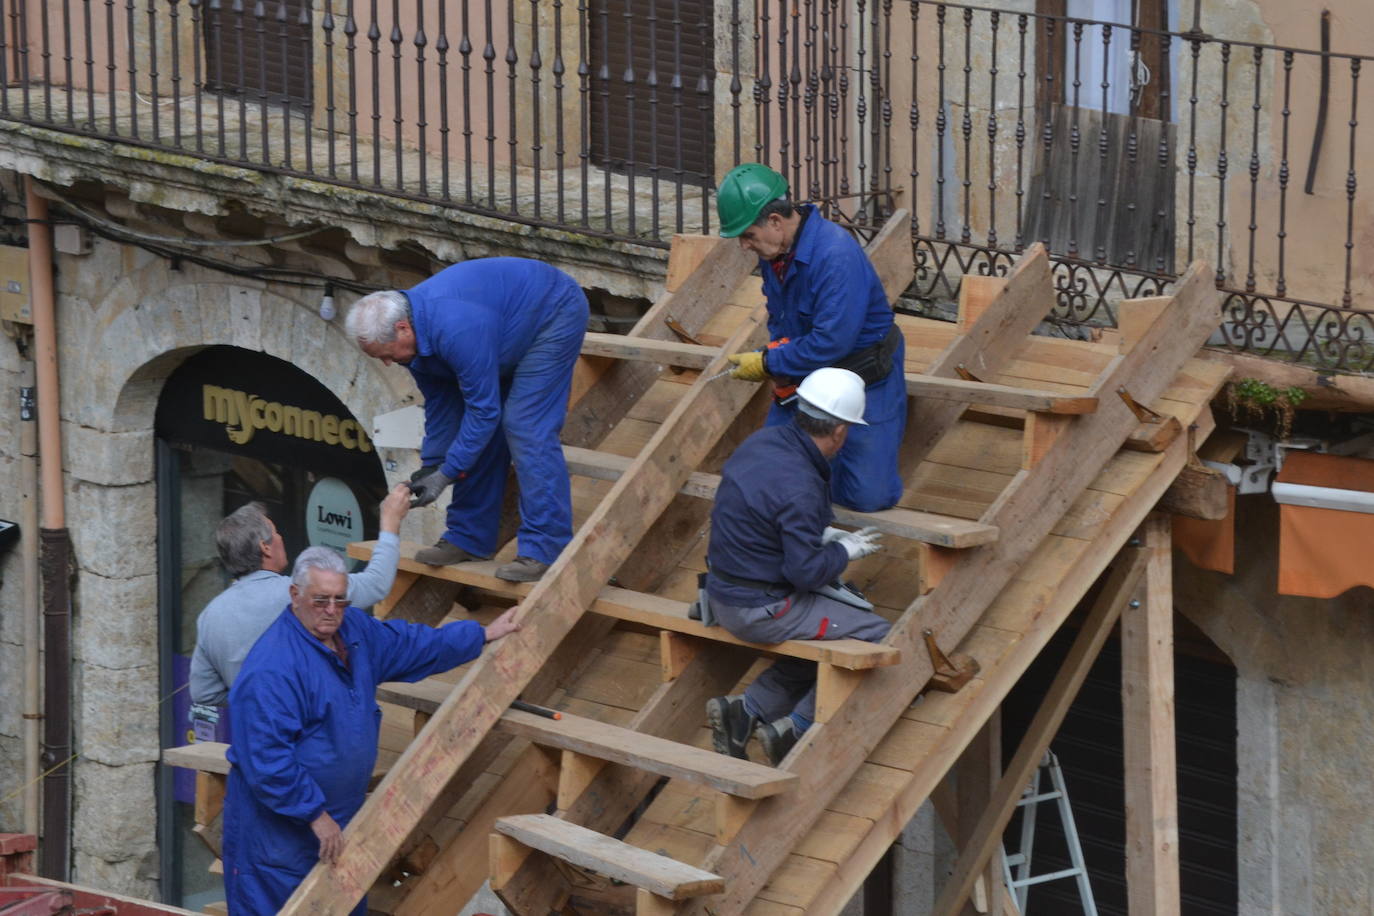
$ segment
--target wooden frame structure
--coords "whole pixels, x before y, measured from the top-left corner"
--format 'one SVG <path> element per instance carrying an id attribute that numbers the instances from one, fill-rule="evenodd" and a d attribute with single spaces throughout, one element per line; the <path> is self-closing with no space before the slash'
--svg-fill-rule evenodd
<path id="1" fill-rule="evenodd" d="M 433 623 L 454 612 L 456 597 L 481 609 L 519 603 L 522 628 L 451 680 L 383 688 L 388 708 L 413 710 L 417 730 L 347 830 L 339 863 L 314 869 L 282 912 L 344 913 L 371 888 L 373 907 L 397 914 L 424 914 L 461 905 L 486 877 L 473 864 L 490 861 L 493 884 L 514 912 L 543 914 L 588 893 L 644 913 L 837 913 L 914 812 L 982 731 L 1005 694 L 1105 568 L 1114 570 L 1065 672 L 1007 772 L 966 795 L 959 816 L 963 855 L 940 906 L 960 910 L 986 864 L 1036 747 L 1049 740 L 1106 631 L 1143 575 L 1142 549 L 1156 558 L 1150 582 L 1159 583 L 1159 523 L 1147 523 L 1151 547 L 1121 550 L 1186 462 L 1188 442 L 1170 430 L 1194 426 L 1198 442 L 1211 430 L 1207 405 L 1227 371 L 1192 359 L 1218 321 L 1218 299 L 1204 264 L 1194 264 L 1170 300 L 1150 303 L 1122 350 L 1031 336 L 1053 301 L 1046 252 L 1034 245 L 1005 278 L 965 278 L 959 326 L 899 318 L 908 340 L 908 432 L 901 455 L 909 496 L 888 512 L 840 514 L 842 524 L 876 524 L 890 535 L 890 552 L 859 565 L 872 596 L 895 620 L 884 645 L 801 642 L 749 645 L 689 619 L 685 608 L 721 461 L 757 424 L 768 394 L 740 381 L 709 381 L 728 353 L 762 345 L 764 313 L 752 262 L 732 243 L 696 238 L 675 244 L 669 292 L 627 336 L 590 335 L 564 437 L 585 517 L 573 541 L 539 583 L 517 586 L 494 578 L 490 562 L 425 568 L 405 546 L 397 587 L 381 612 Z M 789 655 L 819 662 L 818 721 L 776 770 L 701 753 L 704 700 L 734 689 L 760 653 Z M 651 643 L 653 680 L 609 722 L 582 715 L 576 688 L 615 634 Z M 898 213 L 868 248 L 893 298 L 911 279 L 904 214 Z M 1146 697 L 1142 712 L 1152 768 L 1138 782 L 1148 797 L 1166 805 L 1170 789 L 1152 775 L 1168 764 L 1157 697 Z M 1162 671 L 1156 635 L 1168 597 L 1160 585 L 1141 623 L 1140 664 Z M 571 710 L 566 727 L 506 709 L 518 697 Z M 1139 854 L 1143 874 L 1158 875 L 1170 837 L 1150 834 Z M 635 890 L 582 886 L 583 870 L 611 876 Z"/>

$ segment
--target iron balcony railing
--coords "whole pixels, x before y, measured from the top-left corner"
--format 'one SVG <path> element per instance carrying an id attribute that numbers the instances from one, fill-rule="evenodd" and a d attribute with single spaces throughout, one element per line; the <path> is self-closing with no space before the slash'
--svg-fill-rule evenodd
<path id="1" fill-rule="evenodd" d="M 1362 306 L 1374 282 L 1357 249 L 1374 228 L 1358 192 L 1369 167 L 1358 117 L 1362 55 L 1224 39 L 1165 20 L 1167 3 L 1136 2 L 1136 22 L 1117 23 L 926 0 L 47 0 L 0 0 L 0 118 L 402 196 L 511 220 L 659 246 L 674 232 L 712 232 L 714 183 L 740 160 L 768 161 L 787 176 L 797 196 L 819 201 L 863 230 L 900 206 L 910 210 L 919 299 L 949 300 L 964 273 L 1002 273 L 1025 245 L 1044 240 L 1056 257 L 1057 319 L 1066 325 L 1111 324 L 1121 298 L 1164 293 L 1193 258 L 1207 258 L 1227 301 L 1217 345 L 1337 371 L 1368 371 L 1374 363 L 1374 320 Z"/>

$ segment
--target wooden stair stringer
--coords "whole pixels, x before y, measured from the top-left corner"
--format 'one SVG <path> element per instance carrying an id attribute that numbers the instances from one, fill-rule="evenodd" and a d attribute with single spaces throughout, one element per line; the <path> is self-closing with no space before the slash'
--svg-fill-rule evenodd
<path id="1" fill-rule="evenodd" d="M 996 629 L 978 626 L 958 647 L 979 662 L 981 674 L 956 694 L 926 693 L 889 732 L 890 737 L 906 720 L 931 726 L 921 732 L 924 740 L 915 745 L 903 744 L 903 756 L 910 753 L 909 777 L 856 845 L 835 865 L 831 877 L 805 907 L 807 914 L 837 914 L 962 753 L 1096 580 L 1118 554 L 1188 461 L 1186 440 L 1178 440 L 1160 455 L 1151 456 L 1155 466 L 1133 495 L 1116 510 L 1092 540 L 1061 538 L 1061 542 L 1073 542 L 1077 555 L 1042 603 L 1022 604 L 1020 594 L 1005 592 L 983 618 L 998 614 Z M 1063 562 L 1063 553 L 1038 559 L 1041 566 Z M 1030 576 L 1044 578 L 1034 559 L 1025 572 Z M 868 760 L 883 759 L 882 742 Z M 1199 428 L 1200 437 L 1211 431 Z"/>
<path id="2" fill-rule="evenodd" d="M 330 913 L 350 909 L 368 890 L 468 757 L 474 752 L 506 707 L 517 697 L 576 624 L 606 579 L 632 550 L 637 541 L 754 392 L 753 385 L 711 385 L 703 374 L 682 397 L 625 475 L 612 488 L 521 606 L 521 630 L 504 639 L 475 663 L 361 809 L 345 833 L 343 850 L 334 866 L 316 865 L 284 907 L 283 913 Z M 725 354 L 760 346 L 766 338 L 761 304 L 728 340 L 714 369 L 719 370 Z"/>
<path id="3" fill-rule="evenodd" d="M 698 916 L 740 914 L 789 854 L 791 841 L 804 835 L 930 678 L 932 663 L 923 649 L 922 630 L 932 629 L 942 649 L 949 653 L 971 631 L 985 611 L 1062 516 L 1127 440 L 1137 424 L 1134 415 L 1114 394 L 1123 387 L 1144 404 L 1158 396 L 1204 343 L 1219 319 L 1219 299 L 1202 262 L 1194 262 L 1172 301 L 1133 351 L 1111 360 L 1090 393 L 1101 398 L 1099 412 L 1077 417 L 1035 466 L 1019 473 L 982 519 L 1003 533 L 997 542 L 976 548 L 949 572 L 939 588 L 914 601 L 884 641 L 902 650 L 901 664 L 869 672 L 830 721 L 807 732 L 781 766 L 799 775 L 801 786 L 785 800 L 762 800 L 730 844 L 711 849 L 700 866 L 726 879 L 726 893 L 705 901 L 691 901 L 680 911 Z"/>

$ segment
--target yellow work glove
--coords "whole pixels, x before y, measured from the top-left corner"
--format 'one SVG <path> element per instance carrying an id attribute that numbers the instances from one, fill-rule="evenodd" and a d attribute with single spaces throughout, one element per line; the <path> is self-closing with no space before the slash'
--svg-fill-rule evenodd
<path id="1" fill-rule="evenodd" d="M 728 355 L 727 360 L 736 367 L 730 371 L 730 377 L 747 381 L 763 381 L 768 374 L 765 368 L 763 351 L 750 351 Z"/>

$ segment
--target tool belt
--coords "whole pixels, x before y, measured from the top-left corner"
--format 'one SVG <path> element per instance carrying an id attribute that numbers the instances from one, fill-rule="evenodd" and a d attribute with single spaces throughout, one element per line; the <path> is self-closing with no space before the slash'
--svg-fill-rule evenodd
<path id="1" fill-rule="evenodd" d="M 853 371 L 861 377 L 867 387 L 884 380 L 892 371 L 892 361 L 901 340 L 901 332 L 894 323 L 884 337 L 876 343 L 855 352 L 833 364 L 834 367 Z"/>

